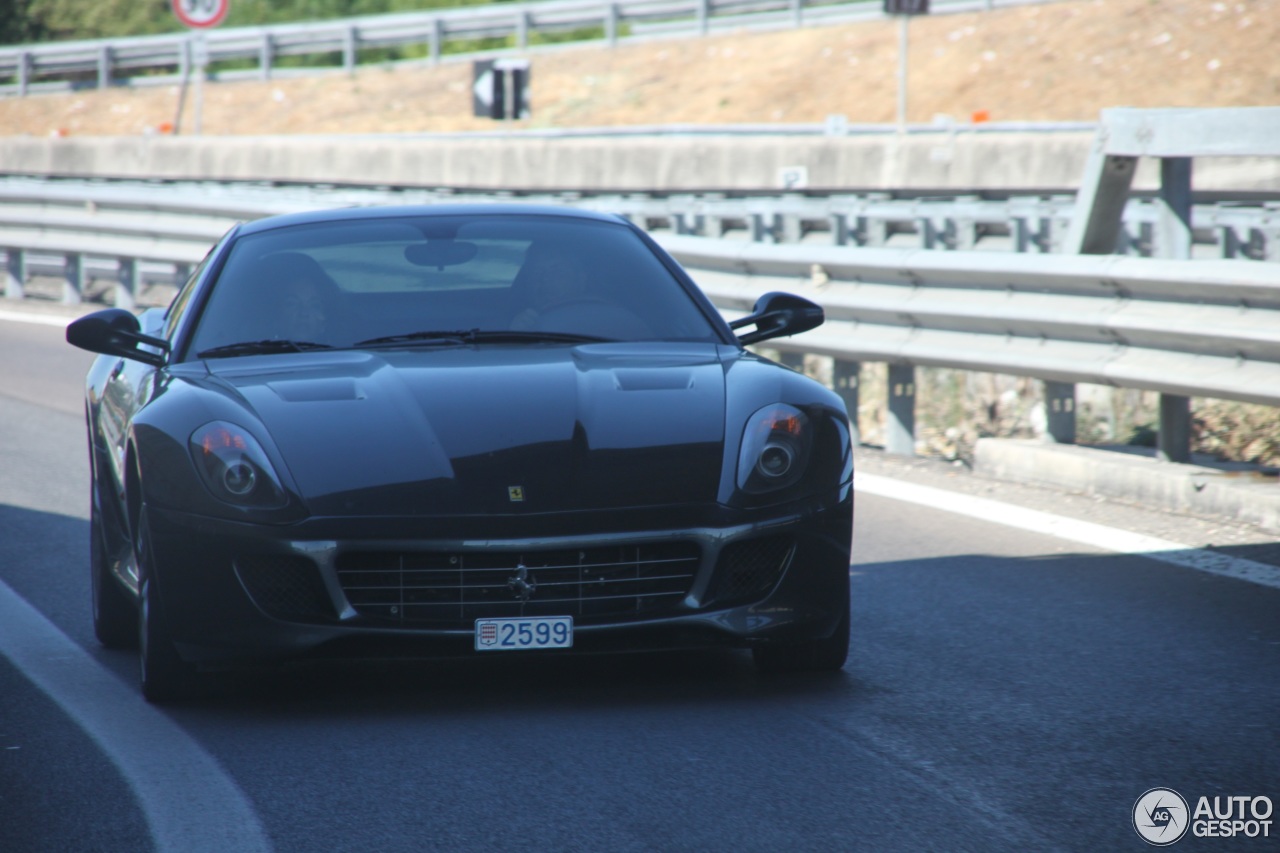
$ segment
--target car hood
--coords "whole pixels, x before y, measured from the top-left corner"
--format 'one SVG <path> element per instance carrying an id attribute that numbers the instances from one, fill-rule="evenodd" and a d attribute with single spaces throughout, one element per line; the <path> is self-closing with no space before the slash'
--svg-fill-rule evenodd
<path id="1" fill-rule="evenodd" d="M 301 354 L 283 357 L 212 360 L 207 364 L 216 381 L 238 396 L 264 427 L 311 513 L 327 515 L 508 514 L 715 501 L 720 480 L 725 426 L 725 373 L 715 345 L 631 343 L 572 346 L 472 346 Z"/>

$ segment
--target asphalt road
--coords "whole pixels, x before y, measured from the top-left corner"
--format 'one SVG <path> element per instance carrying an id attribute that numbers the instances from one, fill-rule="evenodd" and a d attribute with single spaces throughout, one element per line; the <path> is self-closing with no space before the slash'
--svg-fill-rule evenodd
<path id="1" fill-rule="evenodd" d="M 853 633 L 851 660 L 838 677 L 763 677 L 742 653 L 326 665 L 216 677 L 207 695 L 161 713 L 136 695 L 133 657 L 97 648 L 89 624 L 87 558 L 87 467 L 79 384 L 90 357 L 61 343 L 61 328 L 0 323 L 0 620 L 0 724 L 0 851 L 278 850 L 307 851 L 555 850 L 559 851 L 1146 850 L 1131 823 L 1134 803 L 1148 789 L 1168 786 L 1187 798 L 1265 795 L 1280 802 L 1280 591 L 1126 555 L 1095 552 L 1060 540 L 889 499 L 860 495 L 852 579 Z M 1174 850 L 1278 850 L 1280 814 L 1266 839 L 1184 837 Z"/>

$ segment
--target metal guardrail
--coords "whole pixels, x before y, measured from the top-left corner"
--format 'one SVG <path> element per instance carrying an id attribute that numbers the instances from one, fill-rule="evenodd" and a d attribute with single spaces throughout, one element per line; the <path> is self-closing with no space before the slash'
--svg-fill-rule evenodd
<path id="1" fill-rule="evenodd" d="M 1189 261 L 1090 255 L 1044 257 L 1017 254 L 759 245 L 665 235 L 659 241 L 694 274 L 700 286 L 720 309 L 747 312 L 759 296 L 771 290 L 788 290 L 823 304 L 829 321 L 814 332 L 770 344 L 780 350 L 825 355 L 848 361 L 894 362 L 1020 375 L 1064 383 L 1087 382 L 1187 396 L 1207 396 L 1280 406 L 1280 274 L 1274 266 L 1231 260 Z"/>
<path id="2" fill-rule="evenodd" d="M 761 293 L 778 288 L 799 293 L 822 303 L 830 319 L 820 330 L 774 344 L 781 352 L 822 354 L 837 359 L 837 376 L 848 376 L 861 361 L 959 368 L 1036 377 L 1054 383 L 1089 382 L 1150 390 L 1173 395 L 1200 395 L 1280 406 L 1280 266 L 1243 260 L 1169 260 L 1113 256 L 1023 254 L 991 251 L 945 251 L 758 242 L 689 236 L 678 227 L 658 230 L 658 239 L 686 266 L 720 309 L 744 313 Z M 55 181 L 0 185 L 0 249 L 6 253 L 5 295 L 19 299 L 35 266 L 65 278 L 64 301 L 79 302 L 93 273 L 116 280 L 114 304 L 132 307 L 145 270 L 170 281 L 181 277 L 234 221 L 298 209 L 372 201 L 368 191 L 250 188 L 159 186 L 70 185 Z M 678 223 L 679 215 L 656 209 L 656 199 L 601 195 L 585 206 L 628 211 L 640 221 Z M 399 201 L 462 201 L 458 194 L 425 192 Z M 738 199 L 739 218 L 745 205 L 772 203 L 778 199 Z M 978 201 L 957 201 L 959 212 L 974 214 Z M 845 199 L 842 204 L 880 205 L 888 202 Z M 721 201 L 701 200 L 703 215 Z M 856 395 L 856 383 L 842 393 Z"/>
<path id="3" fill-rule="evenodd" d="M 1063 211 L 1067 196 L 999 201 L 1006 217 L 1016 204 L 1031 204 L 1020 218 L 1067 224 L 1064 253 L 1045 255 L 1053 240 L 1040 241 L 1040 253 L 909 250 L 871 246 L 863 226 L 886 200 L 908 205 L 925 246 L 937 228 L 938 200 L 786 195 L 767 199 L 576 193 L 542 199 L 622 212 L 647 227 L 666 223 L 661 239 L 723 311 L 747 311 L 757 296 L 772 288 L 801 292 L 823 305 L 831 319 L 821 329 L 775 345 L 785 354 L 812 353 L 833 357 L 834 384 L 856 411 L 860 361 L 889 362 L 888 449 L 913 453 L 915 365 L 934 365 L 1029 376 L 1044 379 L 1048 433 L 1059 441 L 1075 440 L 1075 382 L 1091 382 L 1156 391 L 1161 395 L 1159 453 L 1178 462 L 1189 454 L 1190 396 L 1207 396 L 1280 406 L 1280 266 L 1245 260 L 1192 260 L 1196 213 L 1191 190 L 1191 157 L 1280 153 L 1280 108 L 1221 111 L 1104 111 L 1095 149 L 1069 217 Z M 115 304 L 132 307 L 145 262 L 170 264 L 176 279 L 233 220 L 310 207 L 395 201 L 463 201 L 467 196 L 452 192 L 262 187 L 258 194 L 211 184 L 198 193 L 178 185 L 134 186 L 37 181 L 0 184 L 0 248 L 6 253 L 5 296 L 22 297 L 32 252 L 62 258 L 65 302 L 82 299 L 87 258 L 116 259 Z M 1160 156 L 1162 185 L 1148 212 L 1160 259 L 1113 256 L 1132 205 L 1130 185 L 1138 156 Z M 944 201 L 955 223 L 981 221 L 988 198 Z M 827 246 L 805 241 L 805 221 L 826 225 Z M 749 223 L 744 240 L 721 240 L 730 222 Z M 1261 214 L 1271 223 L 1275 208 L 1264 202 Z"/>
<path id="4" fill-rule="evenodd" d="M 205 74 L 211 79 L 257 79 L 340 70 L 349 72 L 379 49 L 417 47 L 426 54 L 418 63 L 473 56 L 485 40 L 506 41 L 509 50 L 527 51 L 552 37 L 605 43 L 698 34 L 737 29 L 770 29 L 883 18 L 880 0 L 551 0 L 547 2 L 515 3 L 260 27 L 216 29 L 207 32 L 0 47 L 0 95 L 24 95 L 84 86 L 137 85 L 166 85 L 187 77 L 195 67 L 216 66 Z M 934 13 L 962 12 L 1053 1 L 1047 0 L 933 0 Z M 279 68 L 276 64 L 281 57 L 307 57 L 310 65 Z"/>
<path id="5" fill-rule="evenodd" d="M 1075 192 L 1065 191 L 952 193 L 775 191 L 680 193 L 559 192 L 507 192 L 500 197 L 536 203 L 565 204 L 624 215 L 648 231 L 767 242 L 987 251 L 1060 252 L 1069 232 L 1076 202 Z M 164 215 L 169 221 L 190 220 L 195 216 L 216 215 L 224 221 L 253 218 L 284 210 L 357 205 L 488 201 L 495 193 L 441 189 L 306 186 L 245 183 L 165 183 L 117 180 L 48 179 L 12 176 L 0 178 L 0 228 L 33 224 L 52 214 L 60 218 L 53 228 L 65 227 L 116 228 L 105 215 L 143 209 Z M 1271 194 L 1200 194 L 1192 209 L 1195 256 L 1280 261 L 1280 199 Z M 1125 255 L 1159 256 L 1161 202 L 1150 193 L 1126 199 L 1117 251 Z"/>

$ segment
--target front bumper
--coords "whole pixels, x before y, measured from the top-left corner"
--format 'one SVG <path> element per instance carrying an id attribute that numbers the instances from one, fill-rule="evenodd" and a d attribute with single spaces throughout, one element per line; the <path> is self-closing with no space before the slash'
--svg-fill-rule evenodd
<path id="1" fill-rule="evenodd" d="M 559 514 L 538 519 L 466 518 L 309 519 L 296 525 L 246 524 L 150 507 L 154 581 L 179 651 L 188 661 L 208 665 L 309 656 L 472 655 L 475 618 L 501 616 L 574 615 L 574 652 L 628 651 L 719 646 L 743 647 L 829 636 L 837 626 L 847 594 L 853 491 L 847 487 L 826 499 L 749 512 L 719 506 L 664 513 Z"/>

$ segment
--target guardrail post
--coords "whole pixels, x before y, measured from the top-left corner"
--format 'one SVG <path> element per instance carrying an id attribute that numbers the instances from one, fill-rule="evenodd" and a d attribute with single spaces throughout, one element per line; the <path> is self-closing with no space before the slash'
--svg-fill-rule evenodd
<path id="1" fill-rule="evenodd" d="M 19 54 L 17 62 L 17 72 L 18 92 L 19 96 L 27 96 L 29 87 L 31 67 L 31 53 L 24 51 Z"/>
<path id="2" fill-rule="evenodd" d="M 885 448 L 888 453 L 909 456 L 915 456 L 914 425 L 916 387 L 914 379 L 914 366 L 909 364 L 889 364 L 888 369 L 888 413 L 885 428 Z"/>
<path id="3" fill-rule="evenodd" d="M 918 219 L 918 228 L 921 238 L 921 246 L 923 249 L 930 250 L 936 249 L 940 238 L 939 231 L 931 217 L 922 217 Z"/>
<path id="4" fill-rule="evenodd" d="M 1046 437 L 1056 443 L 1071 444 L 1075 442 L 1076 430 L 1075 384 L 1047 380 L 1043 384 L 1043 388 L 1047 427 Z"/>
<path id="5" fill-rule="evenodd" d="M 610 3 L 606 5 L 605 24 L 605 35 L 608 46 L 613 47 L 617 45 L 620 14 L 618 3 Z"/>
<path id="6" fill-rule="evenodd" d="M 705 235 L 705 217 L 701 214 L 679 212 L 672 215 L 674 229 L 677 234 L 694 236 Z"/>
<path id="7" fill-rule="evenodd" d="M 828 219 L 830 224 L 830 232 L 832 236 L 832 243 L 839 246 L 848 245 L 851 236 L 847 215 L 840 213 L 834 213 L 829 215 Z"/>
<path id="8" fill-rule="evenodd" d="M 65 280 L 61 302 L 67 305 L 74 305 L 82 303 L 84 288 L 84 268 L 82 255 L 76 253 L 66 254 L 64 265 L 64 274 Z"/>
<path id="9" fill-rule="evenodd" d="M 793 26 L 798 28 L 803 26 L 803 0 L 790 0 L 790 9 Z"/>
<path id="10" fill-rule="evenodd" d="M 1192 234 L 1191 216 L 1192 212 L 1191 186 L 1192 160 L 1187 157 L 1161 157 L 1161 181 L 1159 214 L 1157 224 L 1156 241 L 1157 251 L 1160 257 L 1178 259 L 1191 258 Z"/>
<path id="11" fill-rule="evenodd" d="M 1014 218 L 1014 224 L 1015 248 L 1017 252 L 1024 253 L 1031 252 L 1034 246 L 1036 251 L 1043 253 L 1049 251 L 1050 237 L 1050 220 L 1043 218 L 1038 219 L 1033 223 L 1029 217 L 1019 216 Z"/>
<path id="12" fill-rule="evenodd" d="M 781 241 L 787 243 L 798 243 L 802 240 L 803 229 L 801 217 L 797 215 L 783 214 L 781 217 L 780 229 L 781 233 Z"/>
<path id="13" fill-rule="evenodd" d="M 112 53 L 109 45 L 102 45 L 99 50 L 98 63 L 98 89 L 104 89 L 110 87 L 111 83 L 111 61 Z"/>
<path id="14" fill-rule="evenodd" d="M 1249 240 L 1242 240 L 1232 225 L 1224 225 L 1219 228 L 1220 237 L 1219 241 L 1220 255 L 1223 259 L 1250 258 L 1255 257 L 1252 253 L 1252 247 L 1255 236 L 1260 236 L 1256 229 L 1249 229 Z"/>
<path id="15" fill-rule="evenodd" d="M 114 307 L 132 310 L 136 304 L 136 298 L 140 283 L 139 266 L 136 259 L 121 257 L 118 261 L 118 286 L 115 293 Z"/>
<path id="16" fill-rule="evenodd" d="M 1157 440 L 1157 458 L 1169 462 L 1184 463 L 1190 460 L 1191 421 L 1190 412 L 1190 398 L 1183 396 L 1168 394 L 1161 394 L 1159 400 L 1159 422 Z"/>
<path id="17" fill-rule="evenodd" d="M 24 288 L 27 277 L 26 270 L 26 257 L 24 249 L 9 247 L 4 250 L 6 255 L 5 278 L 5 297 L 12 299 L 22 299 L 25 294 Z"/>
<path id="18" fill-rule="evenodd" d="M 1191 225 L 1192 211 L 1192 160 L 1188 157 L 1163 157 L 1161 162 L 1160 215 L 1157 223 L 1156 252 L 1162 258 L 1187 259 L 1191 257 L 1192 235 Z M 1157 445 L 1157 457 L 1165 461 L 1182 463 L 1190 460 L 1191 426 L 1190 402 L 1188 397 L 1162 393 L 1160 397 Z"/>
<path id="19" fill-rule="evenodd" d="M 516 44 L 517 48 L 522 50 L 527 49 L 529 41 L 530 15 L 527 11 L 521 9 L 518 13 L 517 17 L 516 36 Z"/>
<path id="20" fill-rule="evenodd" d="M 1067 253 L 1080 254 L 1111 254 L 1115 251 L 1119 238 L 1122 220 L 1138 158 L 1133 156 L 1109 155 L 1105 153 L 1105 127 L 1096 137 L 1087 162 L 1065 247 Z"/>
<path id="21" fill-rule="evenodd" d="M 178 263 L 180 264 L 174 264 L 172 282 L 175 287 L 181 289 L 186 283 L 191 275 L 191 265 Z"/>
<path id="22" fill-rule="evenodd" d="M 711 8 L 711 0 L 697 0 L 697 24 L 699 34 L 705 36 L 709 30 L 709 20 Z"/>
<path id="23" fill-rule="evenodd" d="M 429 38 L 429 55 L 433 63 L 438 64 L 441 62 L 441 58 L 444 35 L 444 28 L 443 21 L 439 18 L 432 19 L 432 26 Z"/>
<path id="24" fill-rule="evenodd" d="M 860 363 L 833 358 L 832 367 L 832 378 L 834 389 L 844 402 L 849 413 L 851 440 L 855 447 L 861 443 L 859 425 L 859 395 Z"/>
<path id="25" fill-rule="evenodd" d="M 776 216 L 769 216 L 767 225 L 765 214 L 753 213 L 750 215 L 751 229 L 751 238 L 753 242 L 777 242 L 777 225 Z"/>
<path id="26" fill-rule="evenodd" d="M 888 222 L 882 218 L 873 218 L 865 216 L 858 216 L 856 220 L 856 228 L 854 234 L 857 245 L 868 247 L 884 247 L 888 241 Z"/>
<path id="27" fill-rule="evenodd" d="M 269 32 L 262 33 L 262 40 L 259 48 L 260 78 L 265 81 L 271 79 L 273 60 L 273 39 Z"/>
<path id="28" fill-rule="evenodd" d="M 343 66 L 348 75 L 354 75 L 355 71 L 357 54 L 357 34 L 355 26 L 349 26 L 344 30 L 343 49 Z"/>
<path id="29" fill-rule="evenodd" d="M 1030 238 L 1028 222 L 1026 218 L 1021 216 L 1013 218 L 1013 247 L 1015 252 L 1022 253 L 1029 252 Z"/>

